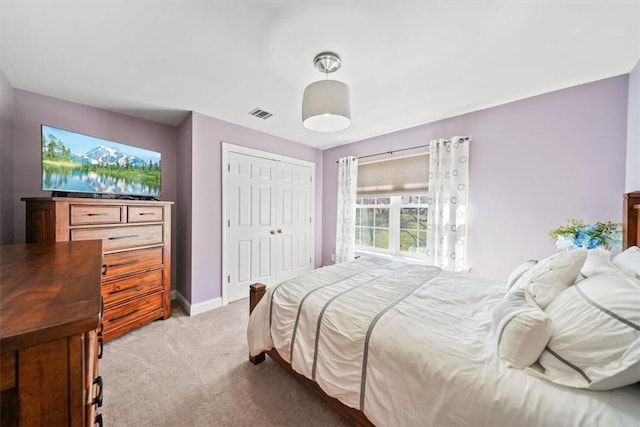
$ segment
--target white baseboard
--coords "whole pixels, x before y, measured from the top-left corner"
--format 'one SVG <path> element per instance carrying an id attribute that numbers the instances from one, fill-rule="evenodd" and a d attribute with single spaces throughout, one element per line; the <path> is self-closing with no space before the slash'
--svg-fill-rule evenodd
<path id="1" fill-rule="evenodd" d="M 194 316 L 220 307 L 222 306 L 222 300 L 220 297 L 198 303 L 192 305 L 181 293 L 176 291 L 172 291 L 172 299 L 175 294 L 175 299 L 182 305 L 185 310 L 190 316 Z"/>

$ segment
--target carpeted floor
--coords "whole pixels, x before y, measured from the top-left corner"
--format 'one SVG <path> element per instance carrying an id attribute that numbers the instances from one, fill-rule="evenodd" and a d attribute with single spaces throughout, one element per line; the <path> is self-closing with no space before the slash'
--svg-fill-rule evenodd
<path id="1" fill-rule="evenodd" d="M 150 324 L 105 344 L 104 355 L 100 363 L 100 372 L 104 381 L 104 403 L 102 409 L 105 427 L 133 426 L 344 426 L 348 425 L 311 391 L 307 389 L 268 357 L 264 363 L 255 366 L 249 362 L 246 341 L 246 329 L 248 318 L 248 301 L 242 300 L 218 309 L 192 317 L 187 316 L 178 308 L 174 308 L 171 318 Z"/>

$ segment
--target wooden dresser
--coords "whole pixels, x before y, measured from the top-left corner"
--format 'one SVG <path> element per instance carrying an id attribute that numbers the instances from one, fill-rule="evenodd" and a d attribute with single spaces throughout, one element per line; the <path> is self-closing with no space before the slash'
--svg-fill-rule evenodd
<path id="1" fill-rule="evenodd" d="M 102 270 L 102 294 L 105 306 L 104 319 L 104 338 L 106 342 L 135 328 L 160 318 L 166 319 L 170 316 L 171 262 L 171 202 L 81 198 L 53 197 L 49 198 L 22 198 L 26 203 L 26 242 L 77 241 L 95 239 L 101 239 L 103 243 L 104 260 Z"/>
<path id="2" fill-rule="evenodd" d="M 102 308 L 100 291 L 101 285 L 102 245 L 100 241 L 91 241 L 0 246 L 0 297 L 1 401 L 0 424 L 4 426 L 89 426 L 102 423 L 102 415 L 96 415 L 96 408 L 102 405 L 102 379 L 98 374 L 98 360 L 101 356 L 102 346 L 100 333 Z"/>

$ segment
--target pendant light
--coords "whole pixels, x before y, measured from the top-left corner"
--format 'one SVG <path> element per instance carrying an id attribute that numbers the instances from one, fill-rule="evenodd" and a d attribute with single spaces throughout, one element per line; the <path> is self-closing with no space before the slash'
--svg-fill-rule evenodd
<path id="1" fill-rule="evenodd" d="M 350 89 L 346 84 L 340 81 L 328 79 L 328 74 L 334 72 L 340 68 L 341 64 L 340 56 L 332 52 L 322 52 L 314 58 L 314 66 L 321 72 L 325 73 L 325 80 L 319 80 L 308 85 L 304 90 L 302 108 L 302 115 L 303 125 L 310 130 L 321 132 L 333 132 L 342 130 L 347 128 L 351 122 L 350 99 Z"/>

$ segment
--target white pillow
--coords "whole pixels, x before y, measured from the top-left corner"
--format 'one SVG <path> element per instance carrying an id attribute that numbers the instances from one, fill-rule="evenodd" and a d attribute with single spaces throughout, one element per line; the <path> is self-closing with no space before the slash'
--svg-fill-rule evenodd
<path id="1" fill-rule="evenodd" d="M 523 274 L 516 282 L 515 288 L 526 289 L 540 308 L 545 309 L 554 298 L 569 286 L 573 285 L 586 259 L 586 249 L 580 248 L 557 253 L 541 261 Z"/>
<path id="2" fill-rule="evenodd" d="M 537 360 L 549 341 L 551 334 L 551 327 L 550 320 L 547 316 L 537 305 L 524 289 L 515 289 L 507 294 L 506 298 L 495 306 L 493 312 L 493 322 L 499 357 L 510 367 L 523 369 L 531 365 Z"/>
<path id="3" fill-rule="evenodd" d="M 608 390 L 640 381 L 640 280 L 620 274 L 597 274 L 567 289 L 554 300 L 545 311 L 551 320 L 552 332 L 551 339 L 540 357 L 539 362 L 544 369 L 544 377 L 556 383 L 571 387 L 599 390 Z"/>
<path id="4" fill-rule="evenodd" d="M 640 276 L 640 249 L 636 246 L 632 246 L 615 256 L 612 260 L 613 264 L 622 269 L 634 272 L 636 275 Z"/>
<path id="5" fill-rule="evenodd" d="M 610 258 L 610 252 L 602 247 L 587 250 L 587 256 L 576 282 L 579 282 L 584 279 L 599 274 L 607 273 L 610 274 L 628 274 L 635 278 L 635 273 L 614 264 Z"/>
<path id="6" fill-rule="evenodd" d="M 530 260 L 521 264 L 512 271 L 507 280 L 507 290 L 514 286 L 518 279 L 527 271 L 539 262 L 536 260 Z"/>

